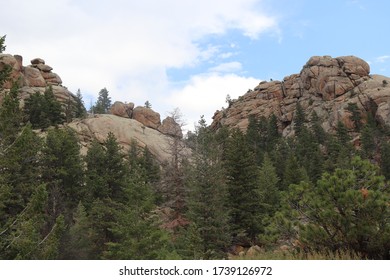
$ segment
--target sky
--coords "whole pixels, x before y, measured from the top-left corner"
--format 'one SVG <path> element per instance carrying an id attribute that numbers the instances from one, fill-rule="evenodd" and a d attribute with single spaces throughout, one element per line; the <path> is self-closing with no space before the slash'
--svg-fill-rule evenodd
<path id="1" fill-rule="evenodd" d="M 299 72 L 312 55 L 329 55 L 333 57 L 348 55 L 355 55 L 367 61 L 370 65 L 372 74 L 390 75 L 390 0 L 329 0 L 323 1 L 301 0 L 111 0 L 20 0 L 16 1 L 0 0 L 1 13 L 0 20 L 0 35 L 6 35 L 6 53 L 23 55 L 23 65 L 28 65 L 31 59 L 38 57 L 43 58 L 61 78 L 64 86 L 74 93 L 80 88 L 86 108 L 93 104 L 102 88 L 107 88 L 112 101 L 134 102 L 136 106 L 142 106 L 148 100 L 163 119 L 176 108 L 180 109 L 188 129 L 193 130 L 194 124 L 204 115 L 209 125 L 216 110 L 226 107 L 226 95 L 236 98 L 244 94 L 264 80 L 280 80 L 289 75 Z"/>

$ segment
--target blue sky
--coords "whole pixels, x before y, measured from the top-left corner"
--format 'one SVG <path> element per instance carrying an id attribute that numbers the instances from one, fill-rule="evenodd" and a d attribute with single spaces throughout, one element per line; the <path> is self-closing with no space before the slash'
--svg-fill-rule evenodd
<path id="1" fill-rule="evenodd" d="M 152 108 L 161 114 L 162 119 L 176 107 L 180 108 L 190 130 L 201 115 L 205 115 L 209 124 L 214 111 L 226 105 L 225 98 L 227 94 L 234 98 L 245 93 L 250 88 L 254 88 L 261 80 L 280 79 L 291 74 L 298 73 L 309 58 L 314 55 L 329 55 L 334 56 L 355 55 L 369 62 L 372 74 L 390 75 L 390 37 L 388 33 L 390 25 L 390 0 L 329 0 L 325 1 L 297 0 L 152 0 L 133 1 L 117 0 L 103 1 L 81 0 L 20 0 L 1 3 L 2 10 L 7 12 L 0 17 L 0 34 L 7 34 L 7 53 L 23 55 L 26 66 L 32 58 L 41 57 L 61 76 L 64 85 L 74 92 L 80 88 L 87 106 L 95 100 L 100 89 L 106 87 L 114 101 L 133 102 L 141 107 L 147 99 L 152 103 Z"/>

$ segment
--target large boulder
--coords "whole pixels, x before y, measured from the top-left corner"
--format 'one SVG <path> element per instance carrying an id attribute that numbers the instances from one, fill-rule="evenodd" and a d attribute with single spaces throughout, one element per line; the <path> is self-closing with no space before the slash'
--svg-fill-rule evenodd
<path id="1" fill-rule="evenodd" d="M 135 108 L 134 108 L 132 116 L 132 118 L 143 124 L 144 126 L 149 127 L 155 129 L 157 129 L 161 124 L 160 114 L 156 112 L 149 108 L 139 106 Z"/>
<path id="2" fill-rule="evenodd" d="M 117 101 L 111 106 L 110 111 L 110 113 L 114 115 L 126 118 L 132 118 L 134 103 L 125 103 L 118 101 Z"/>
<path id="3" fill-rule="evenodd" d="M 22 69 L 23 69 L 20 62 L 19 61 L 19 57 L 16 57 L 9 54 L 0 54 L 0 71 L 4 69 L 7 64 L 11 69 L 10 76 L 10 80 L 6 82 L 3 86 L 4 88 L 9 89 L 12 87 L 12 82 L 14 81 L 18 81 L 22 75 Z"/>
<path id="4" fill-rule="evenodd" d="M 25 80 L 24 84 L 27 86 L 32 87 L 45 87 L 47 86 L 46 82 L 41 73 L 38 69 L 31 67 L 25 67 L 24 72 L 24 76 Z"/>
<path id="5" fill-rule="evenodd" d="M 159 131 L 164 134 L 176 137 L 182 138 L 183 136 L 182 130 L 180 125 L 171 117 L 166 117 L 162 122 L 162 124 L 158 127 L 158 131 Z"/>

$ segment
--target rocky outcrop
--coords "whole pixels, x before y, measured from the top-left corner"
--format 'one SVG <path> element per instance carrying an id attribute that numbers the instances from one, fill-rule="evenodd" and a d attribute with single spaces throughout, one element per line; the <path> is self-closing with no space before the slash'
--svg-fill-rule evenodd
<path id="1" fill-rule="evenodd" d="M 65 106 L 71 102 L 76 102 L 76 98 L 74 94 L 70 92 L 67 88 L 62 86 L 62 80 L 57 74 L 52 72 L 53 68 L 50 66 L 46 65 L 44 60 L 40 58 L 31 59 L 31 65 L 23 66 L 23 59 L 21 55 L 0 54 L 0 70 L 4 68 L 8 64 L 11 68 L 10 80 L 2 86 L 8 91 L 12 86 L 12 82 L 17 82 L 20 88 L 19 90 L 19 94 L 21 98 L 21 104 L 23 105 L 25 99 L 30 97 L 30 95 L 36 92 L 43 93 L 49 85 L 51 86 L 54 94 L 58 100 L 60 102 Z"/>
<path id="2" fill-rule="evenodd" d="M 132 118 L 143 124 L 145 126 L 150 128 L 157 129 L 161 124 L 160 114 L 156 112 L 149 108 L 138 106 L 133 110 L 132 114 Z"/>
<path id="3" fill-rule="evenodd" d="M 182 130 L 180 125 L 171 117 L 166 117 L 162 122 L 162 124 L 158 127 L 158 131 L 159 131 L 164 134 L 176 137 L 182 138 L 183 136 Z"/>
<path id="4" fill-rule="evenodd" d="M 132 118 L 133 111 L 134 107 L 134 103 L 125 103 L 118 101 L 117 101 L 111 106 L 110 111 L 110 113 L 114 115 L 126 118 Z"/>
<path id="5" fill-rule="evenodd" d="M 128 150 L 131 144 L 132 140 L 136 140 L 140 147 L 147 147 L 160 163 L 170 159 L 169 146 L 172 138 L 154 129 L 145 126 L 141 123 L 135 120 L 108 114 L 104 114 L 93 117 L 74 121 L 66 125 L 75 130 L 78 135 L 82 145 L 82 153 L 86 153 L 87 149 L 91 142 L 95 139 L 102 143 L 104 142 L 110 132 L 114 134 L 121 146 L 126 150 Z"/>
<path id="6" fill-rule="evenodd" d="M 245 130 L 248 124 L 248 117 L 252 115 L 268 117 L 273 114 L 277 117 L 280 129 L 285 136 L 292 135 L 294 126 L 293 119 L 298 101 L 305 111 L 307 119 L 310 119 L 314 111 L 319 118 L 322 126 L 327 132 L 334 132 L 338 122 L 342 122 L 351 130 L 354 126 L 349 116 L 348 103 L 355 103 L 364 118 L 369 113 L 374 114 L 376 120 L 383 124 L 390 125 L 390 78 L 378 75 L 370 75 L 370 67 L 366 62 L 359 58 L 352 56 L 346 56 L 334 58 L 327 56 L 313 56 L 304 66 L 300 73 L 287 76 L 281 81 L 262 82 L 252 90 L 237 99 L 231 101 L 228 108 L 217 111 L 214 115 L 211 127 L 215 130 L 224 125 L 231 128 L 236 127 Z"/>

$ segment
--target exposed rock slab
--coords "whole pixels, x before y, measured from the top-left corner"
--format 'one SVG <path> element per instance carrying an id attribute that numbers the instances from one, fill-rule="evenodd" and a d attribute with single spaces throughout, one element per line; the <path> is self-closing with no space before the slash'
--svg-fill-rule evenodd
<path id="1" fill-rule="evenodd" d="M 93 139 L 97 139 L 102 144 L 111 131 L 115 136 L 122 147 L 126 150 L 128 150 L 131 144 L 132 139 L 136 140 L 140 147 L 147 147 L 160 163 L 170 158 L 169 152 L 169 143 L 172 138 L 154 129 L 146 127 L 141 123 L 135 120 L 107 114 L 100 115 L 95 115 L 95 117 L 74 121 L 66 125 L 74 129 L 79 136 L 82 144 L 82 152 L 86 153 L 88 147 Z"/>

